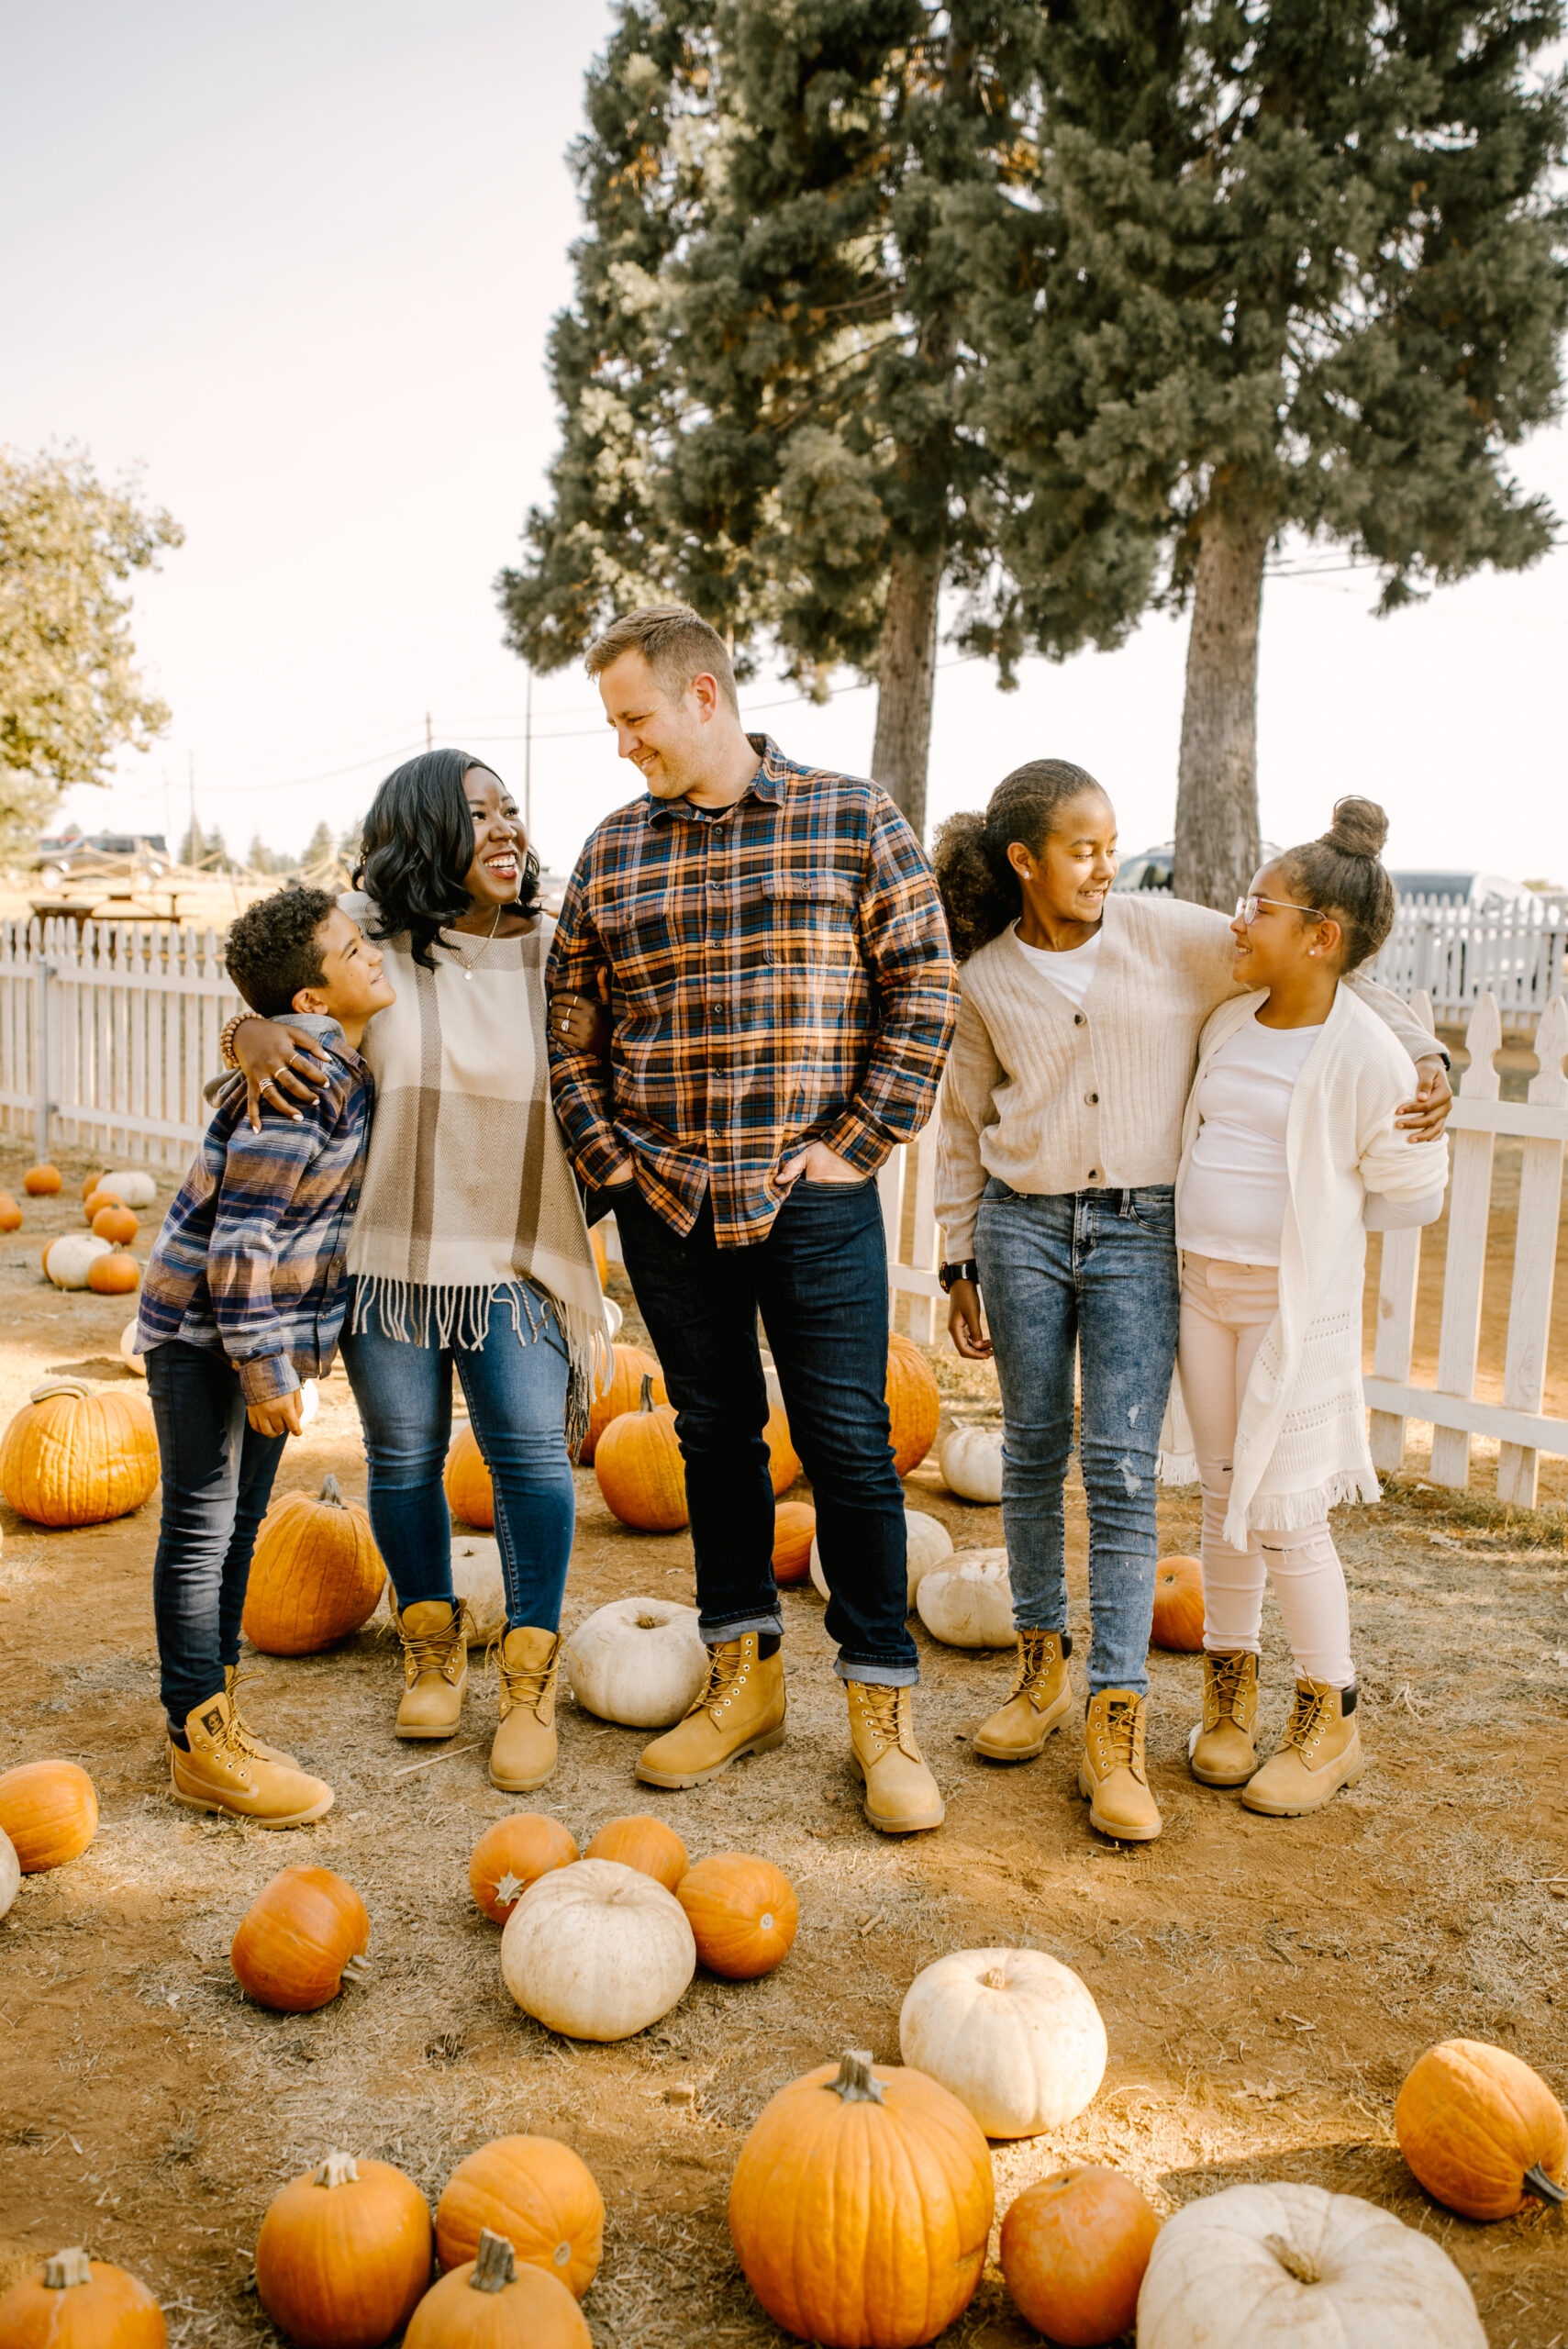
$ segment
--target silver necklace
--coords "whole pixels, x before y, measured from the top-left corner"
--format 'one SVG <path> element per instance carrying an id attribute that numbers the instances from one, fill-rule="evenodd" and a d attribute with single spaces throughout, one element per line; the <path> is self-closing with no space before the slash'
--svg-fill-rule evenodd
<path id="1" fill-rule="evenodd" d="M 473 973 L 496 935 L 504 907 L 498 905 L 490 932 L 486 936 L 472 963 L 467 961 L 459 947 L 459 958 L 465 982 L 472 980 Z M 454 931 L 454 936 L 462 934 Z"/>

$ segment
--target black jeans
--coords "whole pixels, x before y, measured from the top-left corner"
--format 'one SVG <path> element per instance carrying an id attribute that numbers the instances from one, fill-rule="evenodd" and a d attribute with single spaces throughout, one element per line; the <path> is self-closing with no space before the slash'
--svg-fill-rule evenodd
<path id="1" fill-rule="evenodd" d="M 182 1741 L 188 1714 L 224 1687 L 225 1669 L 239 1661 L 241 1617 L 252 1553 L 286 1437 L 265 1438 L 249 1426 L 239 1376 L 223 1353 L 175 1339 L 155 1346 L 146 1355 L 148 1386 L 159 1440 L 161 1468 L 161 1522 L 153 1571 L 153 1603 L 161 1666 L 161 1692 L 170 1724 Z"/>
<path id="2" fill-rule="evenodd" d="M 611 1192 L 627 1269 L 662 1367 L 684 1455 L 704 1640 L 783 1630 L 772 1564 L 773 1502 L 764 1433 L 769 1405 L 756 1332 L 761 1312 L 797 1451 L 814 1488 L 820 1556 L 831 1594 L 826 1627 L 840 1647 L 840 1677 L 909 1686 L 918 1679 L 917 1653 L 908 1631 L 904 1493 L 893 1466 L 885 1393 L 888 1318 L 885 1241 L 877 1186 L 796 1183 L 764 1241 L 719 1251 L 707 1202 L 689 1236 L 680 1238 L 629 1185 Z"/>

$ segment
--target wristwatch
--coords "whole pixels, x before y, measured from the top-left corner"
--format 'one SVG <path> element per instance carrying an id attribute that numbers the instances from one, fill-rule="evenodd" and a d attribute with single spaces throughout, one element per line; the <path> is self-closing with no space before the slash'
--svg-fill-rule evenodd
<path id="1" fill-rule="evenodd" d="M 950 1293 L 954 1285 L 961 1281 L 979 1283 L 979 1266 L 975 1260 L 970 1259 L 958 1262 L 945 1262 L 939 1268 L 937 1277 L 944 1293 Z"/>

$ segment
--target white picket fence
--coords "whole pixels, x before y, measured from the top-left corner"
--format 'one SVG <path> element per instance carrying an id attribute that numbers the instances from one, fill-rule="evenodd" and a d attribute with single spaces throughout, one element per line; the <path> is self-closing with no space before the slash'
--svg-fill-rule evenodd
<path id="1" fill-rule="evenodd" d="M 1488 993 L 1496 1000 L 1504 1030 L 1530 1036 L 1550 1002 L 1568 986 L 1568 896 L 1542 894 L 1524 903 L 1480 909 L 1445 900 L 1404 899 L 1397 907 L 1394 927 L 1373 966 L 1373 975 L 1407 1000 L 1424 992 L 1440 1022 L 1462 1025 Z"/>

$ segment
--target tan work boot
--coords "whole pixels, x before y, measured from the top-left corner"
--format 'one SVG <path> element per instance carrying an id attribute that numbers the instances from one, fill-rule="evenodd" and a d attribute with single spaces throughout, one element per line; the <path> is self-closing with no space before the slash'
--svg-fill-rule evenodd
<path id="1" fill-rule="evenodd" d="M 750 1632 L 709 1647 L 707 1677 L 683 1720 L 645 1748 L 635 1767 L 638 1779 L 665 1788 L 689 1787 L 708 1782 L 741 1754 L 769 1752 L 784 1742 L 786 1704 L 782 1651 L 766 1659 L 758 1656 L 758 1634 Z"/>
<path id="2" fill-rule="evenodd" d="M 1209 1787 L 1229 1787 L 1246 1784 L 1259 1765 L 1253 1735 L 1258 1709 L 1258 1657 L 1251 1651 L 1204 1653 L 1203 1720 L 1189 1733 L 1188 1756 L 1193 1776 Z"/>
<path id="3" fill-rule="evenodd" d="M 1018 1632 L 1018 1656 L 1012 1690 L 1005 1705 L 982 1723 L 973 1737 L 974 1750 L 986 1757 L 1006 1762 L 1020 1762 L 1036 1758 L 1043 1750 L 1047 1738 L 1071 1710 L 1073 1698 L 1062 1634 L 1028 1628 Z"/>
<path id="4" fill-rule="evenodd" d="M 1353 1687 L 1342 1692 L 1325 1682 L 1297 1679 L 1294 1707 L 1284 1737 L 1273 1756 L 1244 1787 L 1241 1799 L 1246 1808 L 1271 1817 L 1296 1817 L 1324 1806 L 1340 1787 L 1358 1783 L 1366 1765 L 1355 1715 L 1356 1693 Z"/>
<path id="5" fill-rule="evenodd" d="M 507 1792 L 528 1792 L 543 1783 L 552 1772 L 557 1757 L 557 1733 L 554 1726 L 557 1675 L 562 1642 L 560 1633 L 532 1627 L 517 1627 L 506 1631 L 497 1644 L 500 1723 L 490 1753 L 489 1775 L 492 1784 Z"/>
<path id="6" fill-rule="evenodd" d="M 869 1822 L 885 1834 L 906 1833 L 939 1827 L 945 1817 L 945 1804 L 935 1781 L 921 1754 L 913 1731 L 913 1688 L 850 1680 L 847 1684 L 852 1762 L 864 1782 L 864 1812 Z"/>
<path id="7" fill-rule="evenodd" d="M 257 1675 L 241 1672 L 238 1665 L 225 1666 L 225 1688 L 239 1737 L 245 1749 L 267 1761 L 294 1769 L 300 1767 L 297 1755 L 273 1747 L 258 1737 L 243 1717 L 238 1693 L 239 1685 Z"/>
<path id="8" fill-rule="evenodd" d="M 407 1740 L 446 1739 L 459 1729 L 468 1670 L 466 1609 L 453 1598 L 413 1603 L 400 1612 L 393 1606 L 393 1622 L 404 1646 L 406 1688 L 395 1720 L 395 1735 Z"/>
<path id="9" fill-rule="evenodd" d="M 325 1782 L 295 1768 L 283 1766 L 263 1758 L 242 1737 L 228 1695 L 217 1694 L 189 1713 L 185 1724 L 189 1753 L 169 1742 L 171 1788 L 176 1801 L 201 1811 L 250 1820 L 265 1829 L 282 1829 L 304 1825 L 322 1816 L 333 1806 L 334 1792 Z"/>
<path id="10" fill-rule="evenodd" d="M 1079 1776 L 1079 1792 L 1091 1800 L 1090 1823 L 1102 1833 L 1120 1841 L 1150 1841 L 1159 1836 L 1163 1821 L 1148 1784 L 1145 1763 L 1146 1699 L 1129 1690 L 1106 1689 L 1092 1696 L 1086 1715 L 1084 1753 Z"/>

